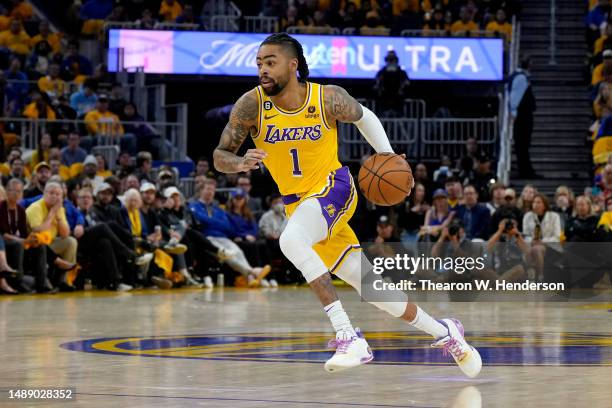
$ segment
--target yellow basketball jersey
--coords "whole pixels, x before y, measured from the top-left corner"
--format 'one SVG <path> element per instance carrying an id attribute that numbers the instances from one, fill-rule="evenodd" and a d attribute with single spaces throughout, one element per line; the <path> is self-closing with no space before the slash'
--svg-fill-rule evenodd
<path id="1" fill-rule="evenodd" d="M 337 127 L 329 124 L 325 116 L 323 101 L 323 86 L 315 83 L 306 82 L 307 91 L 305 101 L 301 107 L 293 111 L 286 111 L 276 106 L 260 87 L 256 87 L 259 104 L 258 132 L 253 137 L 256 147 L 267 152 L 267 157 L 264 162 L 278 186 L 281 195 L 306 193 L 325 181 L 330 172 L 341 167 L 338 157 Z"/>

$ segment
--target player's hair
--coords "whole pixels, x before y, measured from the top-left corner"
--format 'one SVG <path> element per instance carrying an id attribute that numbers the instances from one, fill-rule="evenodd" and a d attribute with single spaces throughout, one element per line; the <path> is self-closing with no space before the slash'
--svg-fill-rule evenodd
<path id="1" fill-rule="evenodd" d="M 303 51 L 302 45 L 297 40 L 286 33 L 276 33 L 269 36 L 263 41 L 261 45 L 280 45 L 286 49 L 290 49 L 298 60 L 298 71 L 300 80 L 305 81 L 309 75 L 309 69 Z"/>

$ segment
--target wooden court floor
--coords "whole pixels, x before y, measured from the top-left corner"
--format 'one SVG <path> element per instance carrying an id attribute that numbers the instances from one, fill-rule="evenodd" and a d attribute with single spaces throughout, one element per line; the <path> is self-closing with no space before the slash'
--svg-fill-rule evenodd
<path id="1" fill-rule="evenodd" d="M 334 375 L 323 372 L 323 362 L 331 353 L 325 346 L 332 334 L 328 320 L 308 288 L 281 288 L 275 291 L 229 289 L 211 290 L 138 291 L 130 293 L 89 292 L 56 295 L 0 296 L 0 406 L 5 407 L 301 407 L 567 407 L 612 408 L 612 304 L 592 298 L 590 302 L 540 303 L 513 302 L 495 303 L 467 303 L 427 302 L 420 305 L 436 317 L 456 316 L 463 322 L 468 338 L 480 351 L 485 365 L 479 378 L 467 379 L 440 351 L 429 348 L 431 339 L 361 301 L 354 291 L 341 289 L 340 295 L 354 325 L 362 328 L 374 351 L 375 360 L 366 366 Z M 19 401 L 7 399 L 7 389 L 26 388 L 76 388 L 76 401 Z"/>

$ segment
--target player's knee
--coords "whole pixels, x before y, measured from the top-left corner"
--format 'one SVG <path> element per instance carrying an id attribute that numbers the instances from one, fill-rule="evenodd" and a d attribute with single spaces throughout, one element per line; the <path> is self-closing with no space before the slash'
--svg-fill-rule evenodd
<path id="1" fill-rule="evenodd" d="M 284 230 L 281 235 L 279 239 L 279 245 L 283 254 L 289 257 L 288 253 L 289 254 L 303 246 L 312 246 L 312 244 L 309 244 L 310 240 L 307 234 L 303 230 L 300 226 L 294 223 L 289 223 Z"/>

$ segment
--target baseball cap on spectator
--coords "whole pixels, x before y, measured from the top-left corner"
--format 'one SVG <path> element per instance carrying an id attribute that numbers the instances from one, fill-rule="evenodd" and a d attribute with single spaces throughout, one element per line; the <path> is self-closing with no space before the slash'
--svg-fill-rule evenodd
<path id="1" fill-rule="evenodd" d="M 242 198 L 246 196 L 246 192 L 241 188 L 239 188 L 231 192 L 231 197 L 234 198 Z"/>
<path id="2" fill-rule="evenodd" d="M 44 161 L 40 161 L 35 167 L 34 170 L 36 173 L 40 169 L 44 167 L 45 167 L 50 170 L 52 170 L 51 169 L 48 163 Z"/>
<path id="3" fill-rule="evenodd" d="M 603 51 L 602 55 L 603 59 L 611 59 L 612 57 L 612 49 L 607 49 Z"/>
<path id="4" fill-rule="evenodd" d="M 84 166 L 90 165 L 94 165 L 97 166 L 98 164 L 96 159 L 95 156 L 91 155 L 87 155 L 83 163 Z"/>
<path id="5" fill-rule="evenodd" d="M 147 182 L 146 182 L 142 184 L 140 188 L 140 192 L 143 193 L 147 191 L 157 191 L 157 189 L 155 185 L 151 183 Z"/>
<path id="6" fill-rule="evenodd" d="M 389 217 L 385 215 L 381 215 L 383 216 L 380 216 L 377 223 L 378 225 L 382 225 L 387 226 L 385 225 L 390 225 Z"/>
<path id="7" fill-rule="evenodd" d="M 432 199 L 441 198 L 447 198 L 448 196 L 445 190 L 440 188 L 435 190 L 432 197 L 434 198 Z"/>
<path id="8" fill-rule="evenodd" d="M 113 191 L 113 189 L 111 185 L 108 183 L 104 182 L 97 185 L 94 190 L 94 196 L 97 196 L 100 192 L 107 191 Z"/>
<path id="9" fill-rule="evenodd" d="M 172 171 L 166 169 L 159 172 L 158 177 L 160 179 L 166 177 L 172 178 L 174 175 L 172 172 Z"/>
<path id="10" fill-rule="evenodd" d="M 109 100 L 108 95 L 106 94 L 100 94 L 98 97 L 98 101 L 103 102 L 108 102 Z"/>
<path id="11" fill-rule="evenodd" d="M 173 186 L 169 187 L 164 190 L 164 194 L 165 198 L 169 198 L 176 194 L 181 194 L 177 187 Z"/>

